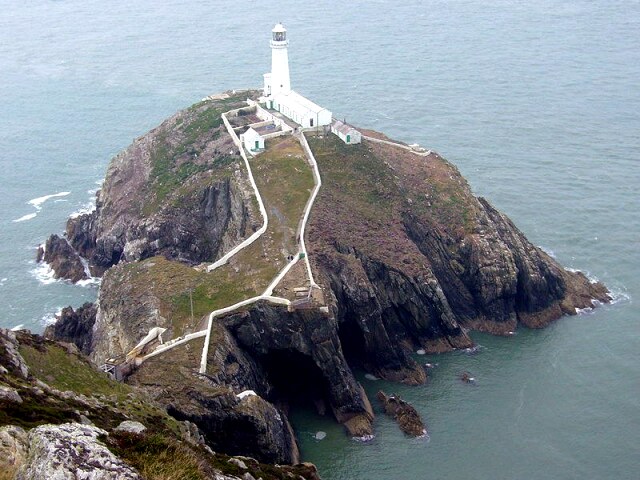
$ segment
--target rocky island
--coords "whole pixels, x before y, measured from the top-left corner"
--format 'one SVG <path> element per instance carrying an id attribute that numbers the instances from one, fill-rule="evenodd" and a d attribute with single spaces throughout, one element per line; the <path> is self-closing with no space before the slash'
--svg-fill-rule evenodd
<path id="1" fill-rule="evenodd" d="M 306 402 L 342 422 L 349 436 L 371 438 L 373 413 L 369 399 L 351 371 L 355 366 L 384 379 L 416 385 L 426 382 L 427 372 L 411 355 L 418 349 L 437 353 L 471 347 L 470 329 L 504 336 L 519 327 L 540 328 L 565 315 L 610 299 L 606 288 L 577 272 L 566 270 L 542 250 L 532 245 L 510 220 L 482 198 L 476 198 L 456 168 L 436 153 L 394 142 L 378 132 L 362 130 L 362 142 L 349 145 L 327 128 L 299 129 L 270 137 L 261 151 L 248 156 L 239 138 L 260 121 L 257 91 L 241 91 L 211 97 L 167 119 L 111 160 L 94 212 L 68 220 L 64 236 L 52 235 L 38 254 L 60 277 L 75 281 L 92 276 L 102 277 L 97 303 L 64 310 L 57 324 L 40 337 L 5 332 L 0 375 L 2 424 L 24 429 L 13 437 L 25 453 L 20 472 L 28 471 L 35 427 L 46 423 L 74 425 L 85 423 L 96 430 L 84 432 L 137 473 L 129 448 L 144 451 L 151 437 L 115 432 L 122 419 L 138 420 L 171 447 L 197 456 L 201 468 L 193 478 L 207 478 L 207 471 L 277 478 L 317 476 L 311 465 L 299 465 L 296 470 L 265 473 L 269 464 L 299 464 L 300 454 L 287 414 L 291 402 Z M 77 382 L 36 371 L 50 351 L 56 351 L 50 362 L 78 362 L 97 389 L 79 389 Z M 50 409 L 34 408 L 39 395 L 49 398 Z M 89 365 L 100 366 L 121 382 L 114 382 Z M 251 463 L 251 468 L 239 469 L 237 462 Z"/>

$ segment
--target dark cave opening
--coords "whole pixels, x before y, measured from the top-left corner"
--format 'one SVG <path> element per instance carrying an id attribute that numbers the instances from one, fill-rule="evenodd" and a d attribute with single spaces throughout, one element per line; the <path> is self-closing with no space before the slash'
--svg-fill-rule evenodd
<path id="1" fill-rule="evenodd" d="M 350 366 L 364 367 L 367 362 L 368 355 L 366 349 L 366 344 L 364 335 L 360 326 L 355 318 L 350 316 L 344 319 L 339 325 L 338 335 L 340 340 L 344 356 Z"/>
<path id="2" fill-rule="evenodd" d="M 320 413 L 324 413 L 329 404 L 329 386 L 322 372 L 311 357 L 294 350 L 272 350 L 262 357 L 261 362 L 265 370 L 268 381 L 273 388 L 268 399 L 273 402 L 287 408 L 294 406 L 308 406 L 313 405 Z"/>

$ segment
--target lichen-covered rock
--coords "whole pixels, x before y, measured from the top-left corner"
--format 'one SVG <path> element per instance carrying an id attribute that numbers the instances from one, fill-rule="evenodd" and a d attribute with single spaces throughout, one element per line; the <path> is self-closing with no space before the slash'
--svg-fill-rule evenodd
<path id="1" fill-rule="evenodd" d="M 116 431 L 132 433 L 136 434 L 140 434 L 144 433 L 148 428 L 141 423 L 136 421 L 127 420 L 122 422 L 116 427 Z"/>
<path id="2" fill-rule="evenodd" d="M 26 431 L 20 427 L 9 425 L 0 428 L 0 471 L 9 471 L 14 472 L 24 463 L 27 453 L 27 443 L 28 439 Z"/>
<path id="3" fill-rule="evenodd" d="M 15 403 L 22 403 L 23 401 L 16 389 L 9 387 L 7 387 L 0 385 L 0 402 Z"/>
<path id="4" fill-rule="evenodd" d="M 0 364 L 6 368 L 8 372 L 23 379 L 27 379 L 29 374 L 29 370 L 27 365 L 23 358 L 18 351 L 18 345 L 15 332 L 5 329 L 0 329 Z"/>
<path id="5" fill-rule="evenodd" d="M 118 458 L 97 438 L 108 433 L 100 428 L 74 423 L 68 423 L 60 425 L 44 425 L 31 430 L 28 437 L 28 453 L 25 462 L 18 472 L 16 480 L 61 480 L 66 479 L 89 480 L 141 480 L 140 475 L 131 467 Z"/>

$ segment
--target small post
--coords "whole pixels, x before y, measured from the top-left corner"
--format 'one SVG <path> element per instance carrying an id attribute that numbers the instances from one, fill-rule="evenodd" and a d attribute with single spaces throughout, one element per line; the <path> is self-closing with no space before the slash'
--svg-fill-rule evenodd
<path id="1" fill-rule="evenodd" d="M 193 326 L 194 317 L 193 310 L 193 304 L 192 295 L 193 289 L 190 289 L 189 291 L 190 303 L 191 321 L 191 325 Z"/>

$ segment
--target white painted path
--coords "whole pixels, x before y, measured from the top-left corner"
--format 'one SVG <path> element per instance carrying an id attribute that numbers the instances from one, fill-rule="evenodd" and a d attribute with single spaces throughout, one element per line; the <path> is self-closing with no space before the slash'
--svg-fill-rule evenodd
<path id="1" fill-rule="evenodd" d="M 215 310 L 209 314 L 207 328 L 169 341 L 159 346 L 152 352 L 143 357 L 138 357 L 135 362 L 139 365 L 146 360 L 192 340 L 205 337 L 201 359 L 199 373 L 206 373 L 209 344 L 214 318 L 236 311 L 241 308 L 259 301 L 267 301 L 274 304 L 289 306 L 292 302 L 285 298 L 272 296 L 273 290 L 303 255 L 311 288 L 320 288 L 314 280 L 304 238 L 305 231 L 311 209 L 314 203 L 322 183 L 316 160 L 303 133 L 297 133 L 296 137 L 302 146 L 312 170 L 314 181 L 314 189 L 306 204 L 299 230 L 299 252 L 277 275 L 261 295 L 244 300 L 230 306 Z M 223 265 L 231 258 L 243 249 L 250 245 L 266 231 L 268 224 L 268 216 L 262 198 L 255 182 L 249 161 L 242 144 L 233 129 L 226 115 L 234 110 L 222 114 L 223 122 L 239 151 L 245 163 L 250 181 L 255 193 L 263 220 L 263 224 L 261 228 L 218 260 L 207 267 L 207 271 L 210 272 Z"/>
<path id="2" fill-rule="evenodd" d="M 265 232 L 268 226 L 268 216 L 262 198 L 258 189 L 245 151 L 242 144 L 236 134 L 226 116 L 227 112 L 221 115 L 224 123 L 235 144 L 238 148 L 247 168 L 248 176 L 258 202 L 261 215 L 263 219 L 263 226 L 253 234 L 231 250 L 226 254 L 215 262 L 207 267 L 207 271 L 210 272 L 219 267 L 227 263 L 229 259 L 254 242 Z"/>

